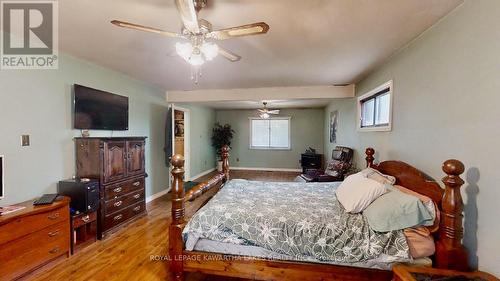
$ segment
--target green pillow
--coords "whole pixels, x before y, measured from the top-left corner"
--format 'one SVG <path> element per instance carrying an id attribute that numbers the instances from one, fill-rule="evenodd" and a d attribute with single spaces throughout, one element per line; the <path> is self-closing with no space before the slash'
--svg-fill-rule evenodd
<path id="1" fill-rule="evenodd" d="M 374 200 L 363 212 L 364 216 L 366 217 L 370 227 L 374 230 L 380 232 L 385 232 L 403 229 L 423 225 L 433 224 L 434 220 L 432 216 L 422 202 L 416 197 L 402 192 L 390 185 L 386 185 L 388 192 Z"/>

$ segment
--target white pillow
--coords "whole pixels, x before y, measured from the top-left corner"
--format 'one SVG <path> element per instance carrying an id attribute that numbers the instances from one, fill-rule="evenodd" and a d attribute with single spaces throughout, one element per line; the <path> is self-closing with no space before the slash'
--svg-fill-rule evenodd
<path id="1" fill-rule="evenodd" d="M 386 189 L 384 185 L 372 179 L 367 178 L 361 173 L 357 173 L 347 177 L 336 190 L 336 195 L 339 202 L 340 202 L 347 212 L 354 213 L 362 212 L 369 204 L 386 192 Z"/>

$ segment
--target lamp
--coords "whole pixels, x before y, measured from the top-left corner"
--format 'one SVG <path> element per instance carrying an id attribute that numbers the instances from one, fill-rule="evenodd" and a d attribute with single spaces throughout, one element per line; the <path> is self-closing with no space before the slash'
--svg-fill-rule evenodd
<path id="1" fill-rule="evenodd" d="M 261 115 L 260 113 L 260 118 L 263 119 L 267 119 L 271 116 L 267 113 L 262 113 Z"/>
<path id="2" fill-rule="evenodd" d="M 184 43 L 178 42 L 176 45 L 176 50 L 177 54 L 190 64 L 194 66 L 198 66 L 203 65 L 206 61 L 210 61 L 214 59 L 218 54 L 219 49 L 217 45 L 211 42 L 204 42 L 200 45 L 194 45 L 189 42 Z"/>

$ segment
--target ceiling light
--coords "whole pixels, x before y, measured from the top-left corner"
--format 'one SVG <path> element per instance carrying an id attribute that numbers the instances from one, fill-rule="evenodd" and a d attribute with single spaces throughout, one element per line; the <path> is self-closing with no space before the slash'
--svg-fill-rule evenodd
<path id="1" fill-rule="evenodd" d="M 260 113 L 260 118 L 265 119 L 267 119 L 271 116 L 267 113 L 262 113 L 261 115 Z"/>
<path id="2" fill-rule="evenodd" d="M 211 42 L 204 42 L 200 48 L 201 51 L 206 59 L 206 60 L 210 61 L 212 60 L 218 55 L 219 47 L 215 44 Z"/>

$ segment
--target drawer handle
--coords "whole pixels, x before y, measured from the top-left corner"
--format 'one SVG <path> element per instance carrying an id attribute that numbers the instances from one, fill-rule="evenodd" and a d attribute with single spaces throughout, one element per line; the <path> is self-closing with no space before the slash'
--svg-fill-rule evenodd
<path id="1" fill-rule="evenodd" d="M 49 214 L 48 219 L 53 220 L 54 220 L 58 219 L 60 215 L 58 214 L 60 213 L 55 213 L 50 215 Z"/>
<path id="2" fill-rule="evenodd" d="M 57 231 L 49 232 L 48 235 L 50 237 L 54 237 L 60 234 L 59 230 L 55 230 Z"/>
<path id="3" fill-rule="evenodd" d="M 122 187 L 118 187 L 112 190 L 116 193 L 120 193 L 122 191 Z"/>
<path id="4" fill-rule="evenodd" d="M 133 208 L 133 211 L 137 212 L 141 210 L 141 206 L 136 206 L 138 207 Z"/>
<path id="5" fill-rule="evenodd" d="M 121 201 L 117 201 L 119 202 L 115 202 L 114 205 L 116 207 L 117 207 L 121 206 L 123 202 Z"/>
<path id="6" fill-rule="evenodd" d="M 140 184 L 140 182 L 138 181 L 136 182 L 135 183 L 134 181 L 133 186 L 139 186 Z"/>
<path id="7" fill-rule="evenodd" d="M 139 194 L 137 194 L 133 196 L 135 199 L 138 199 L 142 196 Z"/>
<path id="8" fill-rule="evenodd" d="M 118 215 L 113 218 L 115 221 L 120 220 L 123 216 L 124 215 L 120 214 Z"/>
<path id="9" fill-rule="evenodd" d="M 85 215 L 87 216 L 82 217 L 82 221 L 85 223 L 87 223 L 91 220 L 90 219 L 89 215 Z"/>
<path id="10" fill-rule="evenodd" d="M 49 251 L 50 254 L 54 254 L 59 252 L 60 250 L 60 248 L 58 247 L 56 247 Z"/>

